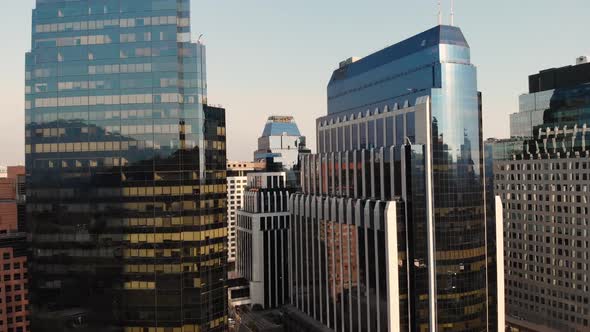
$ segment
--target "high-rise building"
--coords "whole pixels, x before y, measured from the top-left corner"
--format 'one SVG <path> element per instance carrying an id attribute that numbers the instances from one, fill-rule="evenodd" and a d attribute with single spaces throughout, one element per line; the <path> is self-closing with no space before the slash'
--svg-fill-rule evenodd
<path id="1" fill-rule="evenodd" d="M 2 168 L 4 171 L 0 177 L 0 299 L 0 331 L 30 331 L 28 295 L 27 248 L 26 234 L 22 228 L 24 216 L 21 212 L 24 205 L 24 166 L 19 166 Z"/>
<path id="2" fill-rule="evenodd" d="M 339 331 L 495 331 L 504 325 L 503 316 L 492 303 L 496 285 L 488 281 L 490 260 L 486 241 L 486 199 L 485 195 L 481 114 L 481 96 L 477 89 L 476 68 L 470 61 L 470 49 L 460 29 L 452 26 L 438 26 L 361 59 L 351 58 L 342 62 L 334 72 L 328 86 L 328 114 L 317 120 L 317 154 L 304 156 L 301 160 L 301 193 L 292 195 L 289 270 L 291 308 L 286 309 L 287 319 L 299 320 L 303 314 L 310 319 L 309 324 L 296 323 L 309 331 L 318 320 L 324 327 Z"/>
<path id="3" fill-rule="evenodd" d="M 484 171 L 486 198 L 486 219 L 487 227 L 486 231 L 488 258 L 488 283 L 491 285 L 496 285 L 496 287 L 489 287 L 489 319 L 496 321 L 498 312 L 502 311 L 502 317 L 505 317 L 505 311 L 504 264 L 503 260 L 504 256 L 503 245 L 503 228 L 501 211 L 497 204 L 501 203 L 495 199 L 494 188 L 494 183 L 493 152 L 494 145 L 498 140 L 494 138 L 489 138 L 484 143 Z M 495 214 L 497 209 L 500 215 Z M 491 309 L 496 307 L 496 310 Z"/>
<path id="4" fill-rule="evenodd" d="M 227 209 L 228 231 L 228 262 L 234 262 L 236 255 L 236 214 L 237 210 L 241 209 L 243 205 L 243 194 L 247 184 L 247 174 L 256 170 L 262 170 L 266 167 L 264 162 L 251 162 L 227 161 Z"/>
<path id="5" fill-rule="evenodd" d="M 258 140 L 258 148 L 254 154 L 254 161 L 264 161 L 268 159 L 272 159 L 277 163 L 281 163 L 286 169 L 291 169 L 297 164 L 300 149 L 306 145 L 306 141 L 305 136 L 302 136 L 292 116 L 286 116 L 270 116 L 263 130 L 262 136 Z"/>
<path id="6" fill-rule="evenodd" d="M 519 96 L 519 112 L 510 115 L 510 133 L 511 137 L 533 137 L 533 128 L 543 124 L 545 111 L 553 107 L 554 95 L 561 90 L 578 86 L 588 82 L 590 75 L 590 65 L 586 57 L 580 57 L 576 59 L 576 65 L 572 65 L 559 68 L 554 68 L 543 70 L 536 74 L 529 76 L 529 93 Z"/>
<path id="7" fill-rule="evenodd" d="M 26 57 L 26 130 L 27 216 L 32 251 L 31 326 L 36 331 L 189 331 L 223 331 L 227 322 L 226 263 L 227 259 L 225 117 L 224 109 L 207 106 L 205 47 L 199 41 L 191 42 L 190 0 L 37 0 L 33 13 L 31 50 Z"/>
<path id="8" fill-rule="evenodd" d="M 590 219 L 590 64 L 582 62 L 577 65 L 543 71 L 529 77 L 530 87 L 529 96 L 543 96 L 543 106 L 538 106 L 542 123 L 529 125 L 526 129 L 532 134 L 526 139 L 501 140 L 494 144 L 494 186 L 496 195 L 500 195 L 504 206 L 505 254 L 507 320 L 512 326 L 537 331 L 590 331 L 590 287 L 589 270 L 590 248 L 588 238 Z M 530 97 L 530 103 L 534 103 L 535 98 Z"/>
<path id="9" fill-rule="evenodd" d="M 240 188 L 241 202 L 235 213 L 236 223 L 236 257 L 235 286 L 230 288 L 230 301 L 232 306 L 251 305 L 252 308 L 275 309 L 288 302 L 288 256 L 287 239 L 290 215 L 288 207 L 290 195 L 298 189 L 298 165 L 299 155 L 310 153 L 305 144 L 305 137 L 301 135 L 292 116 L 271 116 L 265 125 L 262 136 L 258 142 L 258 148 L 255 154 L 255 170 L 249 172 L 242 178 L 236 178 L 234 185 L 236 194 Z M 249 165 L 233 163 L 235 169 L 239 170 Z"/>
<path id="10" fill-rule="evenodd" d="M 237 251 L 236 268 L 238 275 L 248 281 L 250 305 L 260 305 L 263 309 L 276 308 L 288 302 L 288 235 L 290 219 L 289 208 L 289 197 L 297 188 L 287 188 L 287 172 L 293 172 L 280 169 L 269 168 L 263 171 L 249 173 L 247 177 L 248 183 L 244 196 L 244 205 L 237 213 Z"/>

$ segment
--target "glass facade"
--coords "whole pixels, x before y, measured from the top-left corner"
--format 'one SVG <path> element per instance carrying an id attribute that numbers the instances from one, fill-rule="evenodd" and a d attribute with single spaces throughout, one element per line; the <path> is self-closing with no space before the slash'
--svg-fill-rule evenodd
<path id="1" fill-rule="evenodd" d="M 436 268 L 437 324 L 458 331 L 479 331 L 487 328 L 488 301 L 486 234 L 483 162 L 483 144 L 481 126 L 481 112 L 476 79 L 476 72 L 474 66 L 452 62 L 463 58 L 468 50 L 454 45 L 443 45 L 440 52 L 446 54 L 440 67 L 442 87 L 432 91 L 432 149 L 435 234 Z"/>
<path id="2" fill-rule="evenodd" d="M 59 330 L 152 332 L 223 331 L 227 323 L 226 294 L 226 249 L 225 111 L 206 106 L 205 46 L 190 41 L 190 4 L 188 0 L 37 0 L 34 11 L 31 51 L 26 57 L 26 129 L 27 215 L 32 249 L 31 286 L 32 329 L 36 331 L 55 331 Z"/>
<path id="3" fill-rule="evenodd" d="M 295 206 L 302 205 L 293 215 L 293 243 L 305 243 L 310 236 L 308 229 L 321 231 L 324 224 L 327 250 L 349 250 L 354 244 L 359 263 L 350 262 L 344 254 L 326 255 L 339 267 L 330 271 L 331 263 L 327 263 L 327 276 L 318 279 L 328 283 L 329 293 L 326 316 L 312 315 L 307 303 L 313 290 L 314 274 L 305 274 L 303 267 L 314 266 L 311 255 L 295 256 L 294 271 L 301 271 L 300 277 L 294 276 L 294 306 L 337 331 L 361 330 L 372 331 L 412 330 L 477 331 L 496 330 L 496 307 L 490 306 L 489 294 L 494 294 L 487 281 L 488 266 L 481 110 L 481 95 L 477 89 L 476 68 L 470 63 L 470 49 L 460 29 L 448 26 L 438 26 L 359 60 L 345 63 L 333 73 L 328 89 L 328 114 L 318 119 L 319 155 L 305 160 L 302 175 L 303 194 L 294 198 Z M 353 265 L 358 269 L 358 314 L 349 323 L 346 296 L 338 291 L 346 276 L 340 275 Z M 393 243 L 386 246 L 381 237 L 391 238 L 388 228 L 396 222 L 380 203 L 398 201 L 404 205 L 402 224 L 396 228 L 404 237 L 404 247 L 395 249 Z M 382 276 L 385 271 L 392 273 L 391 261 L 385 261 L 396 253 L 405 253 L 398 263 L 397 294 L 381 293 L 392 288 L 392 281 Z M 344 133 L 352 129 L 352 150 L 334 143 L 339 141 L 340 127 Z M 343 235 L 342 228 L 351 222 L 357 226 L 351 234 Z M 314 203 L 330 207 L 330 212 L 314 212 Z M 393 302 L 403 298 L 406 302 L 395 312 Z"/>
<path id="4" fill-rule="evenodd" d="M 263 162 L 271 158 L 276 163 L 281 163 L 287 169 L 293 169 L 297 164 L 298 157 L 300 150 L 305 150 L 306 138 L 300 132 L 296 123 L 292 116 L 270 116 L 267 121 L 263 130 L 262 134 L 258 139 L 258 144 L 257 149 L 254 153 L 254 160 Z M 289 179 L 289 181 L 294 181 L 294 179 Z"/>

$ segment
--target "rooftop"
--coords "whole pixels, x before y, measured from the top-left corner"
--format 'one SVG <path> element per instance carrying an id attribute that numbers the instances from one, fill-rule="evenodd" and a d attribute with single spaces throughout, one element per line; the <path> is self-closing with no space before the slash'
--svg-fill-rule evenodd
<path id="1" fill-rule="evenodd" d="M 263 137 L 268 136 L 301 136 L 299 129 L 292 116 L 270 116 L 264 128 L 262 135 Z"/>
<path id="2" fill-rule="evenodd" d="M 332 80 L 341 80 L 355 76 L 393 61 L 428 48 L 441 44 L 445 44 L 456 45 L 465 47 L 469 46 L 463 34 L 459 28 L 454 26 L 439 25 L 386 48 L 358 60 L 354 59 L 341 63 L 341 67 L 333 72 Z"/>
<path id="3" fill-rule="evenodd" d="M 529 76 L 529 93 L 533 93 L 556 89 L 564 89 L 576 87 L 576 86 L 590 82 L 590 63 L 580 61 L 575 65 L 571 65 L 558 68 L 553 68 L 542 70 L 538 73 Z"/>

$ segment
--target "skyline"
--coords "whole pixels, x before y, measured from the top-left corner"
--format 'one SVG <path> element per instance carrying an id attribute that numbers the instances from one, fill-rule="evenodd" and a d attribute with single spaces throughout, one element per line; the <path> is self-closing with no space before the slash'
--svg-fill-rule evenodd
<path id="1" fill-rule="evenodd" d="M 590 326 L 590 81 L 590 43 L 584 41 L 590 1 L 512 0 L 482 1 L 428 0 L 410 2 L 398 0 L 295 2 L 221 0 L 24 0 L 25 4 L 9 0 L 10 15 L 0 14 L 0 34 L 4 48 L 0 69 L 0 106 L 5 113 L 0 125 L 0 256 L 5 261 L 0 288 L 0 331 L 224 332 L 257 329 L 295 332 L 414 331 L 498 332 L 503 331 L 587 331 Z"/>
<path id="2" fill-rule="evenodd" d="M 331 73 L 340 61 L 352 56 L 362 57 L 410 36 L 415 32 L 426 30 L 437 24 L 436 1 L 406 4 L 407 15 L 397 14 L 401 1 L 373 1 L 373 6 L 347 1 L 316 3 L 306 0 L 296 3 L 274 3 L 268 0 L 260 0 L 257 7 L 236 1 L 198 3 L 193 0 L 194 11 L 192 21 L 194 39 L 203 32 L 208 51 L 209 101 L 213 104 L 223 104 L 227 110 L 228 142 L 228 159 L 233 160 L 250 160 L 263 125 L 270 114 L 292 114 L 308 140 L 308 147 L 315 151 L 315 119 L 326 112 L 325 89 Z M 516 4 L 507 0 L 501 0 L 494 3 L 455 1 L 455 24 L 461 27 L 470 43 L 473 63 L 478 67 L 479 89 L 483 93 L 484 137 L 508 137 L 508 114 L 517 112 L 519 95 L 527 92 L 527 77 L 542 68 L 560 67 L 573 64 L 576 56 L 590 54 L 590 46 L 579 42 L 578 32 L 588 28 L 581 9 L 590 7 L 588 1 L 572 0 L 566 6 L 547 0 L 539 1 L 525 0 Z M 30 15 L 35 3 L 31 0 L 16 3 L 10 12 L 3 11 L 0 36 L 7 44 L 0 69 L 4 74 L 0 79 L 1 107 L 8 115 L 0 124 L 0 149 L 6 153 L 2 164 L 24 164 L 24 99 L 24 53 L 29 49 Z M 449 1 L 443 4 L 443 23 L 449 22 Z M 554 17 L 568 17 L 567 22 L 552 19 Z M 495 18 L 481 13 L 498 12 Z M 15 31 L 14 26 L 23 27 Z"/>

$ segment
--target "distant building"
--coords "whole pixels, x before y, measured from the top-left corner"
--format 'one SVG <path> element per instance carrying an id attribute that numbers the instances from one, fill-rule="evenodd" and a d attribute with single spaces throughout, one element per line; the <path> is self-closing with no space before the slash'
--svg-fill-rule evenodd
<path id="1" fill-rule="evenodd" d="M 236 268 L 238 275 L 248 281 L 250 302 L 253 305 L 259 305 L 266 309 L 279 307 L 284 304 L 288 303 L 288 234 L 290 222 L 289 205 L 289 197 L 297 188 L 287 188 L 287 171 L 270 169 L 265 171 L 249 173 L 247 177 L 248 184 L 244 196 L 244 205 L 237 213 L 237 249 Z"/>
<path id="2" fill-rule="evenodd" d="M 519 112 L 510 115 L 510 137 L 533 137 L 533 128 L 544 123 L 544 117 L 545 111 L 553 108 L 574 106 L 576 105 L 568 105 L 559 106 L 558 104 L 564 100 L 559 96 L 569 90 L 575 94 L 575 88 L 588 83 L 590 75 L 590 65 L 586 57 L 580 57 L 576 59 L 576 65 L 572 65 L 559 68 L 554 68 L 543 70 L 536 74 L 529 76 L 529 93 L 519 96 Z M 571 98 L 569 102 L 575 102 Z"/>
<path id="3" fill-rule="evenodd" d="M 287 170 L 292 168 L 297 164 L 300 149 L 306 145 L 306 141 L 305 136 L 302 136 L 292 116 L 270 116 L 264 128 L 262 135 L 258 140 L 258 147 L 254 155 L 254 161 L 263 161 L 272 158 L 277 163 L 281 163 Z"/>
<path id="4" fill-rule="evenodd" d="M 248 161 L 227 161 L 227 173 L 228 177 L 241 176 L 245 176 L 249 173 L 253 171 L 260 171 L 266 169 L 266 161 L 260 161 L 256 162 Z"/>
<path id="5" fill-rule="evenodd" d="M 0 270 L 2 278 L 0 278 L 0 331 L 30 331 L 28 295 L 28 278 L 27 261 L 28 247 L 25 230 L 22 228 L 24 224 L 24 207 L 25 193 L 24 182 L 25 174 L 23 166 L 3 168 L 5 177 L 0 178 Z"/>
<path id="6" fill-rule="evenodd" d="M 228 238 L 228 262 L 234 262 L 236 253 L 236 211 L 243 206 L 243 193 L 247 183 L 247 174 L 253 171 L 265 169 L 265 162 L 227 161 L 227 200 Z"/>
<path id="7" fill-rule="evenodd" d="M 291 196 L 291 217 L 289 245 L 289 274 L 291 307 L 284 311 L 288 321 L 296 321 L 301 331 L 468 331 L 495 331 L 504 325 L 502 312 L 498 314 L 498 300 L 494 299 L 496 283 L 489 278 L 491 261 L 487 243 L 487 227 L 502 226 L 501 222 L 486 222 L 485 200 L 498 201 L 485 195 L 481 94 L 477 90 L 476 68 L 470 61 L 470 48 L 461 30 L 451 26 L 438 26 L 363 58 L 344 61 L 333 73 L 327 88 L 328 114 L 316 120 L 318 152 L 301 158 L 301 191 Z"/>
<path id="8" fill-rule="evenodd" d="M 258 139 L 258 148 L 254 155 L 255 163 L 228 162 L 228 190 L 233 191 L 229 193 L 230 207 L 228 211 L 236 210 L 236 279 L 230 281 L 235 285 L 229 288 L 230 305 L 237 306 L 245 304 L 266 309 L 277 308 L 288 302 L 288 259 L 287 236 L 289 229 L 289 196 L 298 189 L 299 163 L 299 156 L 310 153 L 305 144 L 305 140 L 291 116 L 271 116 L 265 125 L 262 136 Z M 242 193 L 240 204 L 237 194 Z M 235 204 L 231 205 L 233 199 Z"/>
<path id="9" fill-rule="evenodd" d="M 529 77 L 531 93 L 543 97 L 543 105 L 538 110 L 542 123 L 529 123 L 521 129 L 531 133 L 528 138 L 514 138 L 493 143 L 493 177 L 495 194 L 502 197 L 505 235 L 504 239 L 507 319 L 513 331 L 590 331 L 590 247 L 588 239 L 590 228 L 590 64 L 579 60 L 578 65 L 546 70 Z M 522 126 L 512 123 L 510 128 Z M 514 117 L 510 122 L 519 122 Z"/>

